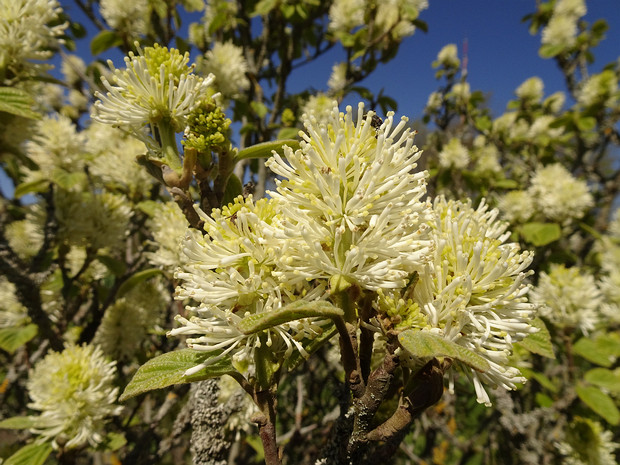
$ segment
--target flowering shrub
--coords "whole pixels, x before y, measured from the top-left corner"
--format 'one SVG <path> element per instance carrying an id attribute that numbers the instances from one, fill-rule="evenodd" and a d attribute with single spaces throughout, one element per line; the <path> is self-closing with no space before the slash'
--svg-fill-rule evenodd
<path id="1" fill-rule="evenodd" d="M 567 92 L 546 96 L 543 80 L 534 76 L 518 86 L 505 114 L 492 117 L 481 92 L 470 87 L 456 44 L 446 44 L 432 64 L 442 85 L 429 98 L 424 118 L 429 134 L 420 143 L 407 117 L 395 117 L 396 101 L 358 85 L 382 63 L 390 60 L 401 41 L 426 25 L 417 16 L 429 5 L 424 1 L 243 2 L 179 0 L 172 2 L 78 2 L 100 32 L 90 42 L 94 56 L 116 46 L 125 54 L 124 66 L 87 64 L 70 52 L 85 31 L 53 0 L 0 1 L 0 131 L 3 171 L 15 186 L 14 195 L 0 198 L 0 324 L 2 464 L 82 463 L 307 464 L 433 463 L 440 464 L 521 463 L 614 464 L 618 453 L 620 325 L 620 214 L 615 209 L 620 183 L 613 150 L 620 144 L 620 64 L 612 63 L 599 73 L 587 74 L 592 47 L 604 37 L 605 22 L 586 25 L 584 0 L 542 2 L 528 19 L 531 33 L 541 33 L 540 56 L 556 60 L 566 78 Z M 345 51 L 346 60 L 336 64 L 323 92 L 289 93 L 291 71 L 336 46 Z M 47 75 L 54 54 L 61 57 L 65 88 Z M 203 16 L 189 26 L 189 42 L 179 35 L 180 21 L 201 10 Z M 354 107 L 340 103 L 352 91 L 369 100 Z M 199 55 L 191 65 L 190 50 Z"/>

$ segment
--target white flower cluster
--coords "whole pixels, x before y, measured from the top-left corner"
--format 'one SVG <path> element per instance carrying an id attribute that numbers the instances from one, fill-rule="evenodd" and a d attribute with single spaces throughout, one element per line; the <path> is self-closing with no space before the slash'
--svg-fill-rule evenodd
<path id="1" fill-rule="evenodd" d="M 16 287 L 3 276 L 0 276 L 0 329 L 6 328 L 17 327 L 21 326 L 30 321 L 27 313 L 27 309 L 20 303 L 16 295 Z"/>
<path id="2" fill-rule="evenodd" d="M 542 212 L 546 218 L 561 222 L 582 218 L 588 208 L 593 207 L 594 201 L 585 181 L 574 178 L 570 172 L 559 163 L 538 168 L 532 178 L 528 193 L 535 202 L 538 210 Z"/>
<path id="3" fill-rule="evenodd" d="M 87 138 L 84 132 L 79 132 L 69 118 L 62 116 L 47 116 L 37 123 L 35 134 L 26 144 L 25 148 L 27 155 L 37 164 L 38 170 L 26 170 L 26 182 L 32 182 L 42 180 L 50 180 L 59 169 L 68 173 L 76 173 L 83 172 L 89 157 L 85 148 Z"/>
<path id="4" fill-rule="evenodd" d="M 183 244 L 183 266 L 175 275 L 181 282 L 175 297 L 198 302 L 197 306 L 187 308 L 194 314 L 188 319 L 181 316 L 175 317 L 182 326 L 169 332 L 172 336 L 184 334 L 199 336 L 186 339 L 188 346 L 194 349 L 217 354 L 204 363 L 187 371 L 188 375 L 230 354 L 239 371 L 246 371 L 253 360 L 256 349 L 265 345 L 271 351 L 289 356 L 296 347 L 303 355 L 306 353 L 298 341 L 305 338 L 313 338 L 323 332 L 322 327 L 314 322 L 303 320 L 277 326 L 264 332 L 247 335 L 239 328 L 239 322 L 246 316 L 274 311 L 293 301 L 301 299 L 311 301 L 323 298 L 325 294 L 325 286 L 312 286 L 307 282 L 296 284 L 280 281 L 274 274 L 280 253 L 280 243 L 274 237 L 272 224 L 277 221 L 275 203 L 263 198 L 254 204 L 251 197 L 245 200 L 238 196 L 234 204 L 213 211 L 211 217 L 199 212 L 204 222 L 205 236 L 190 228 Z"/>
<path id="5" fill-rule="evenodd" d="M 516 91 L 516 95 L 522 100 L 530 102 L 537 103 L 542 99 L 544 90 L 544 84 L 542 80 L 538 77 L 531 77 L 525 81 L 518 87 Z"/>
<path id="6" fill-rule="evenodd" d="M 120 414 L 122 407 L 115 405 L 118 389 L 113 386 L 115 374 L 115 362 L 106 362 L 100 348 L 88 345 L 80 346 L 71 345 L 61 352 L 51 352 L 31 370 L 27 385 L 28 392 L 32 400 L 29 407 L 42 413 L 32 418 L 35 422 L 32 432 L 51 442 L 54 447 L 75 448 L 88 444 L 95 446 L 103 440 L 102 432 L 107 417 Z"/>
<path id="7" fill-rule="evenodd" d="M 577 21 L 587 13 L 585 0 L 558 0 L 555 5 L 553 13 L 549 22 L 542 32 L 542 43 L 553 46 L 570 47 L 575 44 L 577 29 Z"/>
<path id="8" fill-rule="evenodd" d="M 235 45 L 231 42 L 215 42 L 210 50 L 207 51 L 204 57 L 198 64 L 199 68 L 206 74 L 212 73 L 215 77 L 215 86 L 222 94 L 225 98 L 233 98 L 249 88 L 250 83 L 245 73 L 248 71 L 248 65 L 243 55 L 243 49 Z"/>
<path id="9" fill-rule="evenodd" d="M 68 26 L 68 23 L 63 23 L 52 26 L 48 26 L 55 21 L 62 12 L 58 0 L 0 0 L 0 70 L 6 78 L 21 78 L 30 76 L 45 69 L 45 65 L 34 63 L 30 60 L 46 60 L 52 56 L 52 50 L 57 48 L 62 41 L 60 37 Z"/>
<path id="10" fill-rule="evenodd" d="M 147 47 L 137 55 L 130 53 L 125 59 L 126 69 L 116 69 L 111 61 L 107 61 L 113 73 L 112 84 L 103 76 L 102 81 L 108 92 L 104 95 L 98 92 L 92 117 L 95 121 L 120 127 L 131 132 L 138 137 L 142 137 L 141 128 L 148 124 L 152 125 L 164 121 L 168 122 L 176 132 L 184 131 L 187 117 L 196 106 L 202 97 L 206 96 L 214 77 L 201 78 L 193 74 L 193 66 L 188 66 L 189 53 L 182 55 L 175 49 L 168 49 L 155 44 L 155 47 Z"/>
<path id="11" fill-rule="evenodd" d="M 158 203 L 158 204 L 147 224 L 153 235 L 153 241 L 150 243 L 156 247 L 155 252 L 146 252 L 145 255 L 153 265 L 166 269 L 173 270 L 183 261 L 183 257 L 180 246 L 189 225 L 185 217 L 179 207 L 175 202 Z"/>
<path id="12" fill-rule="evenodd" d="M 130 1 L 124 0 L 101 0 L 100 5 L 100 13 L 111 28 L 124 33 L 132 37 L 137 37 L 147 32 L 147 25 L 149 20 L 150 8 L 148 0 L 134 0 Z"/>
<path id="13" fill-rule="evenodd" d="M 452 138 L 443 147 L 439 154 L 439 165 L 444 168 L 464 169 L 468 166 L 470 158 L 468 149 L 464 146 L 458 138 Z"/>
<path id="14" fill-rule="evenodd" d="M 429 330 L 479 354 L 491 365 L 485 374 L 465 369 L 473 381 L 479 402 L 490 403 L 483 384 L 511 389 L 522 379 L 518 370 L 507 366 L 513 344 L 535 330 L 529 325 L 537 306 L 527 303 L 526 269 L 532 256 L 507 240 L 506 224 L 496 221 L 498 210 L 489 211 L 484 203 L 476 210 L 470 204 L 437 199 L 434 206 L 424 199 L 427 173 L 415 170 L 420 153 L 413 144 L 414 133 L 406 128 L 406 117 L 396 124 L 391 113 L 379 126 L 376 116 L 360 105 L 355 112 L 350 106 L 344 114 L 334 107 L 330 115 L 319 121 L 312 113 L 304 115 L 301 148 L 295 151 L 285 146 L 283 155 L 275 153 L 266 164 L 277 176 L 277 191 L 256 202 L 240 197 L 224 209 L 215 209 L 210 217 L 201 212 L 206 234 L 189 229 L 183 244 L 183 265 L 176 275 L 180 282 L 176 297 L 187 300 L 190 317 L 176 317 L 181 326 L 171 331 L 169 335 L 190 335 L 188 346 L 215 355 L 206 362 L 187 371 L 188 375 L 229 354 L 239 369 L 248 370 L 256 350 L 267 345 L 271 353 L 286 356 L 296 349 L 305 356 L 304 342 L 324 332 L 323 321 L 305 319 L 283 324 L 252 334 L 243 333 L 240 323 L 244 318 L 276 310 L 292 302 L 332 299 L 353 286 L 374 297 L 377 310 L 388 315 L 398 315 L 399 329 Z M 400 295 L 414 275 L 420 276 L 411 301 L 407 302 Z"/>
<path id="15" fill-rule="evenodd" d="M 132 214 L 131 207 L 123 196 L 106 192 L 97 193 L 85 192 L 74 192 L 58 191 L 55 196 L 56 216 L 59 226 L 58 235 L 60 240 L 72 246 L 85 247 L 95 250 L 106 248 L 118 249 L 122 244 L 128 230 L 129 221 Z"/>
<path id="16" fill-rule="evenodd" d="M 405 117 L 395 127 L 391 113 L 378 130 L 373 126 L 371 113 L 365 116 L 363 105 L 359 104 L 356 115 L 349 106 L 345 115 L 334 108 L 329 118 L 319 122 L 311 114 L 305 119 L 306 133 L 302 133 L 301 149 L 294 151 L 285 146 L 285 157 L 276 154 L 267 162 L 268 168 L 285 179 L 276 181 L 277 191 L 270 195 L 280 201 L 283 214 L 283 239 L 298 238 L 286 244 L 283 274 L 292 282 L 337 276 L 371 290 L 402 287 L 410 273 L 429 259 L 432 243 L 428 238 L 427 222 L 431 217 L 431 205 L 420 200 L 426 191 L 426 172 L 414 172 L 420 153 L 413 144 L 414 133 L 409 129 L 403 130 L 407 121 Z"/>
<path id="17" fill-rule="evenodd" d="M 353 32 L 358 28 L 366 26 L 366 15 L 373 14 L 374 35 L 378 36 L 389 34 L 396 39 L 401 39 L 414 33 L 415 29 L 413 22 L 418 16 L 421 11 L 428 8 L 428 0 L 388 0 L 378 3 L 373 3 L 367 0 L 337 0 L 332 3 L 329 12 L 329 30 L 334 33 Z"/>
<path id="18" fill-rule="evenodd" d="M 442 66 L 448 68 L 458 68 L 460 65 L 460 61 L 458 57 L 458 50 L 456 44 L 446 44 L 440 51 L 437 56 L 436 63 L 437 64 L 433 66 Z"/>
<path id="19" fill-rule="evenodd" d="M 613 441 L 613 431 L 605 430 L 599 422 L 593 421 L 587 418 L 576 416 L 568 427 L 566 432 L 564 441 L 557 443 L 556 446 L 563 457 L 563 465 L 617 465 L 614 452 L 620 448 L 620 444 Z"/>
<path id="20" fill-rule="evenodd" d="M 464 369 L 473 382 L 479 402 L 491 405 L 483 384 L 511 389 L 525 381 L 517 368 L 508 367 L 508 358 L 512 351 L 512 345 L 535 331 L 530 324 L 538 306 L 527 302 L 528 286 L 523 283 L 529 273 L 525 271 L 533 259 L 532 253 L 521 251 L 518 243 L 506 243 L 510 233 L 506 231 L 507 224 L 497 221 L 498 209 L 490 210 L 483 201 L 477 209 L 473 209 L 470 202 L 447 201 L 439 196 L 434 202 L 435 220 L 432 224 L 432 232 L 436 247 L 433 260 L 423 271 L 414 290 L 414 299 L 425 322 L 420 328 L 442 336 L 479 354 L 489 362 L 490 368 L 486 373 L 481 373 L 469 368 Z"/>
<path id="21" fill-rule="evenodd" d="M 563 265 L 552 264 L 548 273 L 542 272 L 537 286 L 531 293 L 531 300 L 541 305 L 540 314 L 559 328 L 578 328 L 584 335 L 593 330 L 600 320 L 600 314 L 599 309 L 602 303 L 602 295 L 596 284 L 594 277 L 585 270 L 578 267 L 572 267 L 568 268 Z"/>
<path id="22" fill-rule="evenodd" d="M 149 330 L 153 329 L 161 318 L 162 312 L 170 299 L 170 294 L 161 281 L 152 279 L 138 285 L 125 295 L 117 300 L 107 309 L 94 337 L 93 343 L 99 346 L 105 354 L 116 360 L 130 360 L 143 343 L 148 340 L 147 335 Z"/>
<path id="23" fill-rule="evenodd" d="M 591 76 L 584 82 L 578 94 L 578 102 L 585 107 L 596 105 L 606 106 L 610 106 L 618 102 L 620 98 L 618 86 L 618 78 L 613 70 L 606 70 Z"/>

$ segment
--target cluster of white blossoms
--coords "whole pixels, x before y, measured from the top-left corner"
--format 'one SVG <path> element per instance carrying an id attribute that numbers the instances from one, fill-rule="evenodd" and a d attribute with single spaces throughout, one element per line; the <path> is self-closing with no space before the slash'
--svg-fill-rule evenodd
<path id="1" fill-rule="evenodd" d="M 204 59 L 199 59 L 198 66 L 205 74 L 213 74 L 215 77 L 215 86 L 225 98 L 233 98 L 238 96 L 250 87 L 250 83 L 246 75 L 248 69 L 248 65 L 243 55 L 243 49 L 235 45 L 231 42 L 215 42 L 210 50 L 205 53 Z"/>
<path id="2" fill-rule="evenodd" d="M 432 65 L 436 67 L 442 66 L 446 68 L 458 68 L 460 65 L 460 61 L 458 57 L 458 50 L 456 44 L 446 44 L 440 51 L 437 56 L 436 62 Z"/>
<path id="3" fill-rule="evenodd" d="M 365 114 L 362 103 L 355 113 L 350 106 L 344 114 L 335 107 L 329 118 L 318 122 L 313 115 L 307 115 L 304 121 L 307 133 L 302 133 L 301 149 L 295 151 L 285 146 L 283 157 L 275 153 L 266 165 L 284 180 L 276 180 L 277 192 L 270 193 L 273 199 L 281 200 L 283 239 L 287 239 L 283 249 L 282 274 L 292 282 L 337 277 L 371 290 L 404 287 L 408 275 L 428 260 L 432 249 L 427 222 L 432 216 L 432 205 L 421 200 L 426 192 L 426 172 L 415 172 L 420 153 L 413 144 L 414 132 L 405 128 L 407 119 L 403 118 L 395 127 L 392 112 L 377 129 L 372 121 L 372 112 Z"/>
<path id="4" fill-rule="evenodd" d="M 388 0 L 375 4 L 366 0 L 337 0 L 332 3 L 329 12 L 329 30 L 334 33 L 352 32 L 366 24 L 366 14 L 373 14 L 373 33 L 377 36 L 389 34 L 396 39 L 401 39 L 414 33 L 415 29 L 413 22 L 422 10 L 428 8 L 428 0 Z"/>
<path id="5" fill-rule="evenodd" d="M 156 266 L 173 271 L 183 260 L 179 245 L 184 237 L 189 224 L 179 207 L 175 202 L 168 202 L 157 204 L 147 224 L 153 236 L 153 241 L 149 241 L 157 250 L 144 253 L 150 263 Z"/>
<path id="6" fill-rule="evenodd" d="M 55 448 L 62 447 L 66 449 L 76 448 L 88 444 L 95 446 L 103 440 L 102 434 L 107 417 L 118 415 L 123 408 L 114 404 L 119 390 L 113 386 L 116 369 L 115 362 L 106 361 L 100 348 L 90 345 L 79 346 L 71 345 L 61 352 L 51 352 L 31 370 L 27 384 L 28 393 L 32 401 L 28 406 L 34 410 L 41 411 L 40 415 L 30 417 L 35 422 L 31 431 L 50 441 Z"/>
<path id="7" fill-rule="evenodd" d="M 548 273 L 542 272 L 537 287 L 531 291 L 531 300 L 541 305 L 540 314 L 556 326 L 560 328 L 578 328 L 584 335 L 593 330 L 600 320 L 600 314 L 599 309 L 602 303 L 603 297 L 595 281 L 594 277 L 585 270 L 579 267 L 572 267 L 568 268 L 563 265 L 552 264 Z"/>
<path id="8" fill-rule="evenodd" d="M 0 276 L 0 329 L 4 328 L 19 327 L 29 322 L 30 318 L 28 317 L 27 310 L 19 301 L 16 295 L 16 289 L 13 283 L 9 282 L 4 276 Z"/>
<path id="9" fill-rule="evenodd" d="M 514 190 L 505 194 L 498 199 L 498 206 L 504 218 L 514 224 L 517 223 L 524 223 L 532 217 L 534 213 L 532 209 L 533 200 L 527 191 L 519 190 Z"/>
<path id="10" fill-rule="evenodd" d="M 102 184 L 115 190 L 123 191 L 130 198 L 141 195 L 146 195 L 153 184 L 154 180 L 143 167 L 136 163 L 136 157 L 147 152 L 144 143 L 108 125 L 93 122 L 85 131 L 87 139 L 85 149 L 92 160 L 89 164 L 89 173 Z"/>
<path id="11" fill-rule="evenodd" d="M 473 157 L 475 161 L 475 173 L 484 176 L 494 175 L 503 171 L 499 160 L 499 151 L 496 145 L 488 142 L 485 136 L 479 135 L 474 139 L 473 148 Z"/>
<path id="12" fill-rule="evenodd" d="M 238 327 L 243 317 L 274 311 L 293 301 L 302 299 L 313 301 L 325 297 L 325 286 L 312 286 L 307 282 L 295 284 L 281 281 L 274 275 L 279 257 L 281 244 L 274 238 L 273 225 L 277 218 L 275 202 L 263 199 L 254 203 L 251 197 L 247 199 L 238 196 L 234 203 L 220 210 L 215 208 L 210 217 L 199 210 L 207 234 L 203 235 L 195 229 L 189 229 L 182 245 L 184 255 L 182 267 L 174 274 L 181 282 L 176 292 L 177 299 L 189 299 L 199 305 L 186 307 L 193 315 L 188 319 L 180 315 L 175 318 L 182 326 L 170 331 L 169 335 L 195 335 L 186 341 L 190 348 L 216 354 L 203 364 L 188 370 L 188 375 L 230 354 L 236 367 L 241 371 L 251 370 L 256 349 L 265 345 L 270 351 L 287 357 L 296 348 L 305 355 L 299 340 L 320 335 L 323 331 L 320 325 L 312 321 L 300 320 L 287 324 L 280 325 L 263 332 L 247 335 Z"/>
<path id="13" fill-rule="evenodd" d="M 78 173 L 83 172 L 88 158 L 85 147 L 87 139 L 85 133 L 77 131 L 76 127 L 69 118 L 62 116 L 47 116 L 37 123 L 36 132 L 25 145 L 26 154 L 36 163 L 38 170 L 26 170 L 25 182 L 43 181 L 52 179 L 59 170 L 69 173 Z"/>
<path id="14" fill-rule="evenodd" d="M 52 50 L 58 47 L 61 42 L 60 37 L 68 26 L 68 23 L 63 23 L 52 26 L 48 25 L 55 22 L 63 11 L 57 0 L 0 0 L 0 72 L 5 79 L 22 78 L 37 74 L 40 70 L 45 69 L 45 65 L 34 63 L 30 60 L 48 60 L 52 55 Z"/>
<path id="15" fill-rule="evenodd" d="M 124 196 L 107 192 L 96 193 L 88 192 L 68 192 L 59 190 L 55 196 L 55 213 L 59 228 L 58 233 L 59 239 L 69 245 L 87 247 L 92 250 L 96 250 L 106 248 L 117 249 L 123 245 L 128 229 L 129 221 L 132 215 L 131 207 Z"/>
<path id="16" fill-rule="evenodd" d="M 536 103 L 540 102 L 543 96 L 544 90 L 544 83 L 540 78 L 535 76 L 528 79 L 521 84 L 516 90 L 516 94 L 519 99 L 529 102 Z"/>
<path id="17" fill-rule="evenodd" d="M 612 106 L 620 101 L 620 96 L 618 86 L 618 78 L 614 71 L 610 70 L 605 70 L 603 72 L 590 76 L 583 84 L 578 93 L 578 102 L 582 105 L 587 107 L 595 105 L 606 106 Z"/>
<path id="18" fill-rule="evenodd" d="M 134 0 L 130 1 L 124 0 L 100 0 L 100 12 L 106 22 L 111 28 L 121 32 L 127 34 L 131 37 L 137 37 L 147 33 L 147 25 L 149 20 L 150 8 L 149 0 Z"/>
<path id="19" fill-rule="evenodd" d="M 555 444 L 563 458 L 562 464 L 567 465 L 617 465 L 614 452 L 620 448 L 620 444 L 613 442 L 613 431 L 605 430 L 600 423 L 587 418 L 576 416 L 566 430 L 564 441 Z"/>
<path id="20" fill-rule="evenodd" d="M 514 390 L 516 383 L 525 382 L 518 369 L 508 366 L 508 358 L 512 351 L 512 345 L 535 331 L 530 322 L 536 314 L 537 305 L 527 302 L 528 287 L 524 282 L 529 273 L 525 271 L 531 262 L 533 255 L 527 251 L 521 251 L 517 243 L 506 242 L 511 233 L 506 231 L 507 224 L 496 220 L 500 212 L 496 209 L 490 210 L 483 201 L 477 209 L 472 209 L 471 202 L 447 201 L 441 196 L 434 201 L 435 220 L 432 224 L 432 235 L 436 245 L 433 260 L 420 274 L 419 281 L 415 286 L 413 299 L 424 319 L 423 330 L 432 332 L 476 352 L 488 361 L 490 369 L 483 373 L 467 367 L 462 367 L 474 384 L 478 402 L 490 405 L 490 399 L 482 384 Z"/>
<path id="21" fill-rule="evenodd" d="M 554 7 L 554 10 L 549 22 L 542 32 L 542 43 L 551 46 L 571 47 L 575 43 L 577 31 L 577 23 L 580 18 L 586 14 L 587 10 L 584 0 L 558 0 Z"/>
<path id="22" fill-rule="evenodd" d="M 361 103 L 355 112 L 350 106 L 343 114 L 335 104 L 330 115 L 319 121 L 313 113 L 304 115 L 301 148 L 294 150 L 285 146 L 282 154 L 274 153 L 266 164 L 277 176 L 277 191 L 256 202 L 240 197 L 227 207 L 215 209 L 210 217 L 201 212 L 206 235 L 190 228 L 183 244 L 183 265 L 175 275 L 180 282 L 176 298 L 187 300 L 189 317 L 177 316 L 180 326 L 168 334 L 187 335 L 190 348 L 214 353 L 214 358 L 187 371 L 191 374 L 229 354 L 239 369 L 247 370 L 257 349 L 267 344 L 271 353 L 287 355 L 295 348 L 304 356 L 303 342 L 320 335 L 328 321 L 305 319 L 283 324 L 250 335 L 241 331 L 242 318 L 276 310 L 301 299 L 310 302 L 336 298 L 353 285 L 375 298 L 377 311 L 399 316 L 399 329 L 429 330 L 480 354 L 491 366 L 484 374 L 465 368 L 475 387 L 479 402 L 490 404 L 483 384 L 511 389 L 522 380 L 517 369 L 507 367 L 512 345 L 534 331 L 530 324 L 537 306 L 527 302 L 526 270 L 532 255 L 507 240 L 506 224 L 497 221 L 498 210 L 489 211 L 484 203 L 476 210 L 470 204 L 437 199 L 434 205 L 425 200 L 427 173 L 416 170 L 420 153 L 413 143 L 414 132 L 406 128 L 406 117 L 396 124 L 392 113 L 380 124 L 373 112 L 366 113 Z M 414 274 L 420 276 L 410 303 L 403 301 L 401 294 Z"/>
<path id="23" fill-rule="evenodd" d="M 563 223 L 570 220 L 582 218 L 586 211 L 594 205 L 594 200 L 585 181 L 576 179 L 568 170 L 559 163 L 538 168 L 532 178 L 528 191 L 531 198 L 535 200 L 536 207 L 546 218 Z"/>
<path id="24" fill-rule="evenodd" d="M 95 103 L 95 110 L 91 116 L 95 121 L 120 127 L 132 133 L 139 138 L 143 137 L 142 128 L 146 125 L 169 124 L 176 133 L 185 130 L 187 117 L 198 104 L 201 98 L 206 96 L 214 79 L 213 75 L 203 78 L 193 74 L 193 66 L 189 66 L 189 53 L 181 54 L 175 49 L 168 49 L 155 44 L 155 47 L 147 47 L 136 55 L 131 52 L 125 59 L 126 69 L 116 69 L 111 61 L 107 61 L 113 73 L 111 84 L 104 76 L 102 81 L 107 90 L 107 94 L 95 93 L 98 99 Z M 162 138 L 170 134 L 161 134 Z"/>
<path id="25" fill-rule="evenodd" d="M 314 114 L 319 121 L 329 116 L 333 108 L 333 99 L 329 96 L 323 93 L 318 93 L 315 95 L 311 95 L 308 99 L 303 105 L 301 109 L 301 114 Z"/>
<path id="26" fill-rule="evenodd" d="M 462 169 L 467 168 L 470 158 L 468 149 L 464 146 L 458 138 L 451 138 L 443 147 L 439 154 L 439 165 L 444 168 L 449 168 Z"/>
<path id="27" fill-rule="evenodd" d="M 113 304 L 107 309 L 94 337 L 93 343 L 99 346 L 107 356 L 111 357 L 115 360 L 130 360 L 143 343 L 148 340 L 148 331 L 154 329 L 160 320 L 165 306 L 169 303 L 170 295 L 161 280 L 152 279 L 138 285 L 125 295 L 115 300 Z"/>

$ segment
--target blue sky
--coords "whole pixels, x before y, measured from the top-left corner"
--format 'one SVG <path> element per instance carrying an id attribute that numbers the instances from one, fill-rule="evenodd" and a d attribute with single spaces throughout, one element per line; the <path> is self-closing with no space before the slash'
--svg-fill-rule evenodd
<path id="1" fill-rule="evenodd" d="M 461 54 L 463 42 L 467 39 L 469 60 L 468 77 L 472 90 L 481 90 L 491 95 L 490 105 L 495 115 L 501 114 L 517 87 L 529 77 L 540 76 L 545 83 L 545 95 L 565 89 L 562 77 L 553 60 L 545 60 L 538 57 L 540 37 L 530 35 L 526 24 L 521 22 L 521 18 L 534 10 L 535 0 L 430 0 L 428 9 L 422 12 L 420 18 L 428 23 L 428 34 L 418 31 L 404 42 L 397 57 L 363 83 L 375 93 L 382 88 L 399 102 L 398 112 L 414 119 L 420 117 L 429 94 L 438 88 L 431 65 L 440 49 L 447 43 L 456 43 Z M 596 59 L 592 71 L 598 71 L 606 64 L 620 58 L 620 0 L 589 0 L 586 20 L 590 23 L 602 17 L 611 25 L 606 38 L 595 50 Z M 317 81 L 325 83 L 337 56 L 327 58 L 318 71 Z M 301 77 L 308 83 L 311 77 Z"/>
<path id="2" fill-rule="evenodd" d="M 540 37 L 530 35 L 521 18 L 535 9 L 535 0 L 429 0 L 429 8 L 421 13 L 420 18 L 428 23 L 428 33 L 418 31 L 404 41 L 396 58 L 380 68 L 362 84 L 376 94 L 383 88 L 385 94 L 395 98 L 399 104 L 398 113 L 414 119 L 420 118 L 429 94 L 438 87 L 431 64 L 444 44 L 456 43 L 461 54 L 464 41 L 468 42 L 468 77 L 472 90 L 481 90 L 491 96 L 490 105 L 495 116 L 501 114 L 517 86 L 529 77 L 540 76 L 545 83 L 545 95 L 565 89 L 561 74 L 552 60 L 544 60 L 538 57 Z M 585 19 L 590 22 L 604 17 L 610 25 L 607 37 L 595 51 L 597 60 L 591 70 L 596 71 L 620 56 L 620 0 L 587 0 L 588 13 Z M 333 65 L 343 59 L 342 50 L 333 50 L 313 64 L 302 67 L 291 77 L 290 90 L 294 92 L 302 90 L 310 86 L 318 90 L 324 90 Z M 60 0 L 62 5 L 70 15 L 88 27 L 89 23 L 72 0 Z M 88 39 L 78 42 L 79 52 L 90 59 Z M 112 58 L 117 66 L 121 64 L 120 54 L 114 52 L 108 57 L 105 52 L 100 58 Z M 190 16 L 184 15 L 185 25 L 192 21 L 198 21 L 201 13 L 195 13 Z"/>

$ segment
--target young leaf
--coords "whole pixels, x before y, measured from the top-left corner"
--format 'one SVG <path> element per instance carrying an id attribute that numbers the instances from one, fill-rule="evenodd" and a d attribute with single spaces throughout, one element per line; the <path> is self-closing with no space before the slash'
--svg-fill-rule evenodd
<path id="1" fill-rule="evenodd" d="M 548 223 L 532 222 L 524 224 L 521 228 L 520 232 L 524 240 L 538 247 L 546 245 L 561 238 L 561 229 L 559 225 L 554 223 Z"/>
<path id="2" fill-rule="evenodd" d="M 597 387 L 587 386 L 582 383 L 579 383 L 576 388 L 577 395 L 583 402 L 595 412 L 609 423 L 613 425 L 618 425 L 620 422 L 620 412 L 616 406 L 612 398 Z"/>
<path id="3" fill-rule="evenodd" d="M 47 190 L 49 185 L 49 179 L 42 179 L 34 181 L 19 184 L 16 188 L 14 192 L 15 198 L 19 198 L 26 194 L 33 193 L 39 193 L 43 192 Z"/>
<path id="4" fill-rule="evenodd" d="M 27 118 L 36 119 L 40 119 L 41 115 L 32 110 L 32 106 L 34 102 L 33 98 L 25 91 L 12 87 L 0 87 L 0 111 Z"/>
<path id="5" fill-rule="evenodd" d="M 555 357 L 551 341 L 551 337 L 543 321 L 539 318 L 535 318 L 532 322 L 532 326 L 536 327 L 540 331 L 529 335 L 521 341 L 517 343 L 530 352 L 549 358 L 555 359 Z"/>
<path id="6" fill-rule="evenodd" d="M 585 373 L 584 379 L 588 382 L 605 389 L 611 392 L 620 393 L 620 370 L 611 371 L 605 368 L 594 368 Z"/>
<path id="7" fill-rule="evenodd" d="M 273 150 L 282 155 L 283 151 L 283 146 L 289 146 L 291 149 L 296 150 L 301 147 L 299 141 L 290 139 L 286 139 L 270 142 L 265 142 L 251 146 L 239 151 L 235 158 L 236 163 L 237 162 L 244 159 L 261 158 L 266 158 L 271 157 Z"/>
<path id="8" fill-rule="evenodd" d="M 490 367 L 488 361 L 479 355 L 472 351 L 451 341 L 449 341 L 429 332 L 417 330 L 406 330 L 398 335 L 398 340 L 403 348 L 413 355 L 420 358 L 449 357 L 462 362 L 479 372 L 486 372 Z"/>
<path id="9" fill-rule="evenodd" d="M 37 444 L 36 442 L 25 446 L 20 449 L 14 454 L 3 462 L 3 465 L 42 465 L 46 460 L 52 451 L 52 446 L 48 443 Z"/>
<path id="10" fill-rule="evenodd" d="M 326 301 L 316 301 L 312 302 L 302 301 L 296 301 L 278 310 L 266 313 L 254 314 L 247 316 L 238 324 L 238 328 L 245 334 L 252 334 L 277 325 L 302 318 L 319 317 L 332 318 L 345 315 L 343 310 Z"/>
<path id="11" fill-rule="evenodd" d="M 163 270 L 153 268 L 138 272 L 134 274 L 125 281 L 120 287 L 118 291 L 117 295 L 118 299 L 127 293 L 136 286 L 141 283 L 159 274 L 163 274 Z"/>
<path id="12" fill-rule="evenodd" d="M 224 358 L 212 363 L 191 376 L 184 376 L 187 370 L 205 362 L 210 358 L 217 356 L 221 352 L 205 352 L 188 349 L 184 349 L 163 354 L 149 361 L 140 367 L 118 400 L 123 401 L 145 392 L 170 386 L 174 384 L 182 384 L 222 376 L 235 371 L 229 358 Z"/>
<path id="13" fill-rule="evenodd" d="M 0 348 L 11 354 L 15 352 L 17 349 L 31 340 L 37 335 L 38 329 L 37 324 L 29 324 L 22 327 L 13 327 L 0 329 Z"/>
<path id="14" fill-rule="evenodd" d="M 36 419 L 32 417 L 28 416 L 18 416 L 5 419 L 0 422 L 0 429 L 29 429 L 35 427 Z"/>
<path id="15" fill-rule="evenodd" d="M 617 355 L 614 350 L 613 346 L 609 344 L 609 338 L 600 337 L 595 340 L 590 339 L 586 337 L 582 337 L 573 345 L 573 353 L 578 355 L 595 364 L 605 367 L 610 367 L 616 359 Z"/>
<path id="16" fill-rule="evenodd" d="M 91 54 L 94 56 L 99 54 L 109 49 L 110 48 L 122 45 L 122 39 L 115 31 L 109 30 L 103 30 L 93 38 L 90 45 L 91 49 Z"/>

